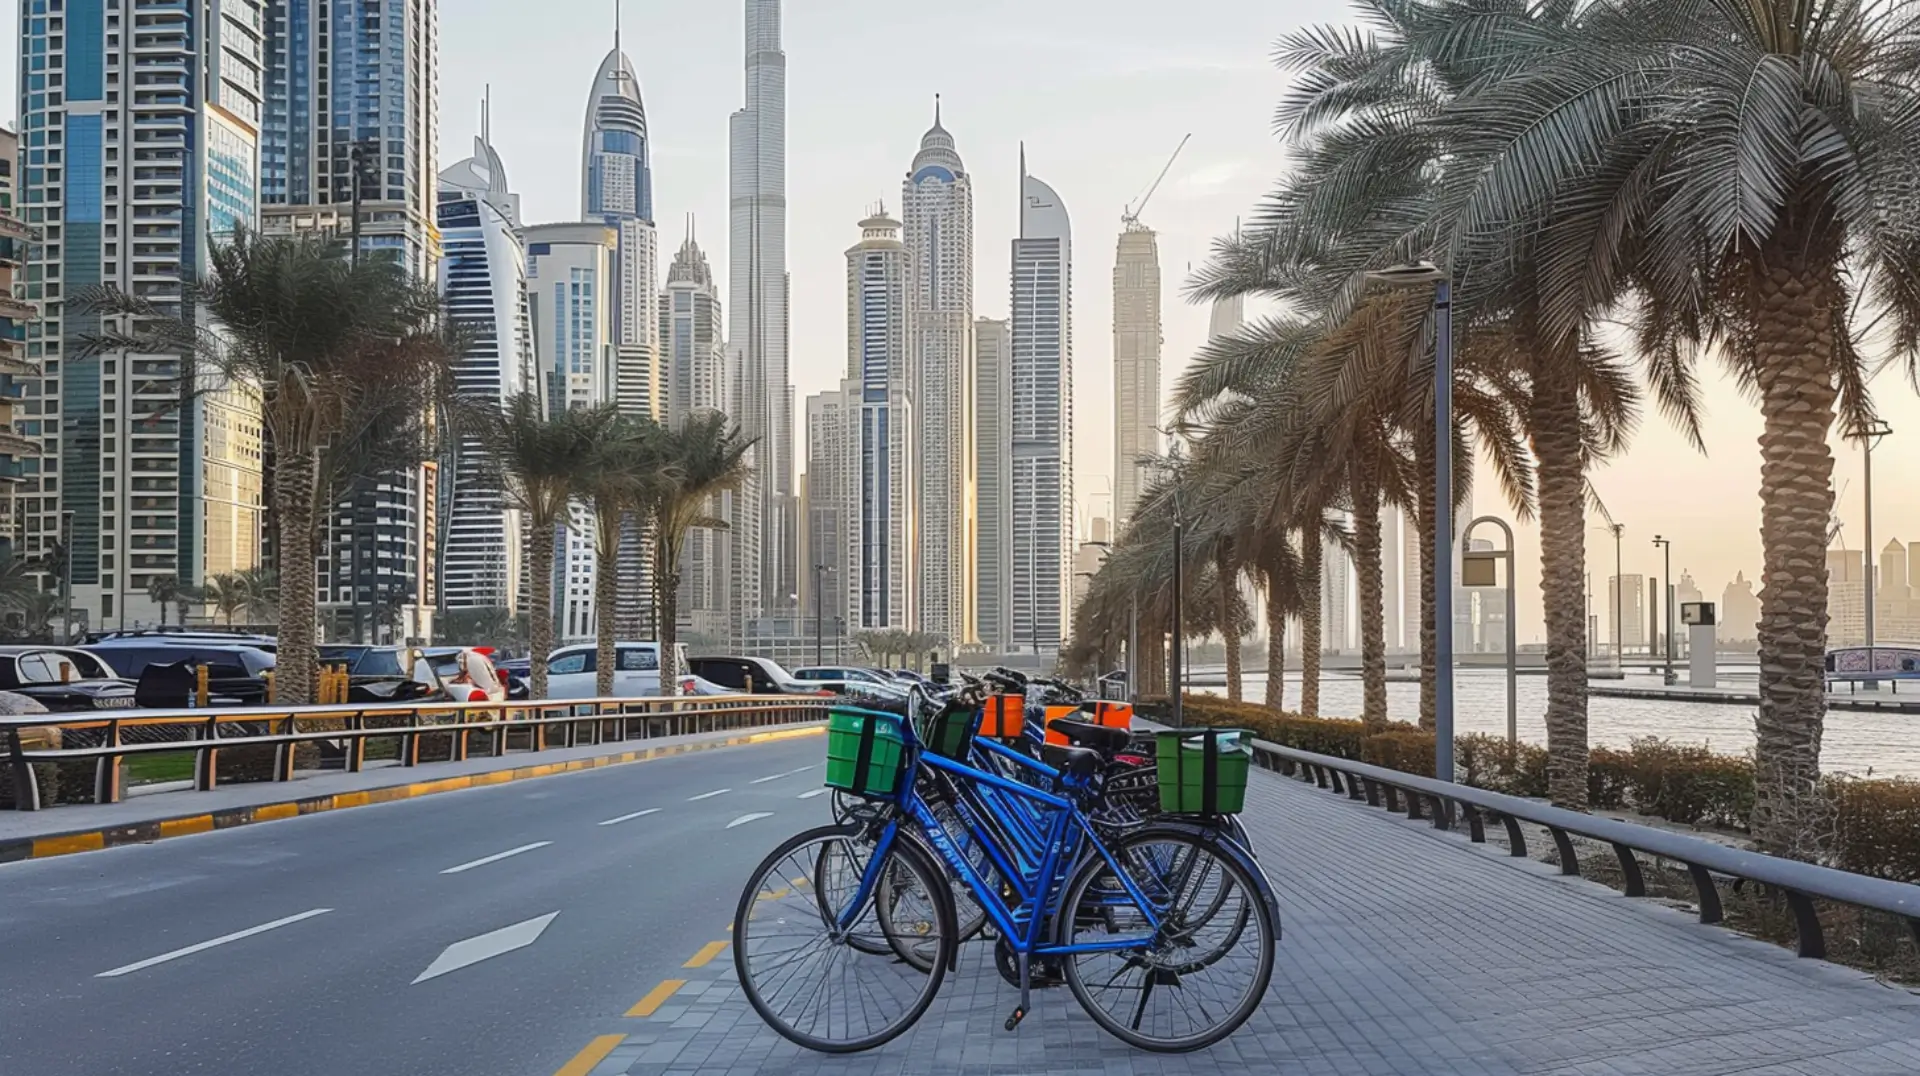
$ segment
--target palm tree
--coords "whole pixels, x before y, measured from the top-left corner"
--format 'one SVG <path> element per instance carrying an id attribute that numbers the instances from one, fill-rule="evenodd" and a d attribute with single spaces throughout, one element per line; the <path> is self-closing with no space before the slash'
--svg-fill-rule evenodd
<path id="1" fill-rule="evenodd" d="M 183 392 L 232 392 L 257 404 L 274 456 L 271 493 L 282 561 L 304 573 L 316 563 L 317 517 L 323 492 L 322 464 L 329 447 L 352 434 L 368 410 L 386 411 L 397 393 L 419 394 L 450 385 L 451 349 L 441 330 L 441 303 L 432 288 L 409 278 L 399 264 L 383 259 L 350 260 L 336 242 L 308 236 L 263 237 L 243 228 L 208 251 L 209 271 L 186 291 L 191 307 L 102 288 L 75 298 L 79 306 L 109 328 L 82 339 L 82 354 L 121 352 L 183 356 Z M 278 698 L 301 704 L 314 698 L 317 588 L 303 584 L 288 589 L 280 610 Z"/>
<path id="2" fill-rule="evenodd" d="M 239 585 L 244 596 L 243 609 L 251 623 L 258 625 L 272 623 L 278 616 L 280 593 L 277 573 L 268 567 L 253 567 L 237 573 Z"/>
<path id="3" fill-rule="evenodd" d="M 167 624 L 168 606 L 175 601 L 182 588 L 177 576 L 169 574 L 150 578 L 146 588 L 147 595 L 160 609 L 160 626 L 164 628 Z M 180 622 L 184 624 L 184 616 Z"/>
<path id="4" fill-rule="evenodd" d="M 1913 42 L 1920 37 L 1920 7 L 1842 0 L 1593 0 L 1560 25 L 1545 26 L 1512 13 L 1485 22 L 1463 50 L 1500 59 L 1500 77 L 1475 84 L 1453 107 L 1461 154 L 1480 163 L 1474 181 L 1458 188 L 1456 234 L 1473 235 L 1490 227 L 1535 237 L 1541 325 L 1550 336 L 1573 336 L 1585 311 L 1619 293 L 1632 294 L 1641 351 L 1659 360 L 1682 392 L 1693 390 L 1685 360 L 1712 349 L 1759 402 L 1763 421 L 1761 651 L 1754 834 L 1769 851 L 1803 852 L 1824 724 L 1823 662 L 1828 591 L 1823 555 L 1833 496 L 1828 436 L 1837 416 L 1850 427 L 1873 417 L 1859 337 L 1875 325 L 1911 370 L 1920 338 L 1920 221 L 1913 192 L 1920 189 L 1920 88 Z"/>
<path id="5" fill-rule="evenodd" d="M 236 616 L 248 607 L 249 602 L 254 600 L 248 580 L 240 573 L 221 573 L 211 578 L 203 589 L 204 600 L 222 617 L 224 625 L 231 629 L 234 625 Z"/>
<path id="6" fill-rule="evenodd" d="M 41 578 L 46 569 L 43 563 L 24 559 L 9 549 L 0 555 L 0 609 L 19 610 L 34 600 L 34 596 L 42 591 Z"/>
<path id="7" fill-rule="evenodd" d="M 662 660 L 662 682 L 670 693 L 678 693 L 677 624 L 682 555 L 688 535 L 698 528 L 723 529 L 728 525 L 714 510 L 718 495 L 738 489 L 751 472 L 746 457 L 753 444 L 720 412 L 702 412 L 689 415 L 677 428 L 662 433 L 662 482 L 655 500 L 656 540 L 656 577 L 660 606 L 659 631 Z"/>
<path id="8" fill-rule="evenodd" d="M 596 694 L 602 697 L 612 695 L 615 668 L 619 596 L 619 565 L 623 534 L 635 519 L 647 518 L 663 481 L 658 427 L 649 419 L 638 419 L 622 414 L 609 405 L 576 413 L 581 422 L 591 424 L 587 432 L 592 440 L 580 462 L 577 491 L 592 513 L 595 539 Z"/>
<path id="9" fill-rule="evenodd" d="M 25 594 L 8 607 L 10 620 L 16 615 L 19 619 L 18 638 L 27 641 L 39 642 L 53 639 L 54 631 L 53 622 L 64 615 L 71 616 L 65 610 L 57 593 L 49 591 L 38 591 Z M 66 643 L 68 639 L 54 639 L 55 642 Z"/>
<path id="10" fill-rule="evenodd" d="M 522 393 L 510 398 L 500 412 L 485 411 L 472 417 L 473 434 L 485 448 L 493 470 L 510 503 L 524 514 L 527 526 L 530 603 L 530 694 L 535 699 L 545 698 L 548 683 L 547 662 L 553 648 L 553 587 L 555 547 L 567 522 L 569 506 L 576 493 L 582 461 L 590 459 L 608 419 L 596 409 L 564 411 L 549 418 L 543 397 L 537 393 Z"/>

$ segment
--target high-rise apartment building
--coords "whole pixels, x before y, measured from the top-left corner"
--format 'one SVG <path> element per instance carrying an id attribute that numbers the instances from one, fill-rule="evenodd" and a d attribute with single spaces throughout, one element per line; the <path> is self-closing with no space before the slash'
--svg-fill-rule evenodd
<path id="1" fill-rule="evenodd" d="M 23 431 L 25 408 L 19 400 L 28 387 L 39 388 L 40 367 L 27 359 L 27 327 L 37 314 L 34 305 L 16 297 L 16 279 L 21 269 L 32 259 L 32 246 L 38 237 L 37 230 L 25 225 L 16 204 L 16 183 L 18 175 L 18 135 L 11 130 L 0 130 L 0 555 L 17 555 L 24 536 L 25 515 L 20 510 L 22 496 L 35 491 L 27 485 L 27 462 L 40 456 L 39 438 L 26 436 Z"/>
<path id="2" fill-rule="evenodd" d="M 853 521 L 856 517 L 860 477 L 859 426 L 861 384 L 856 380 L 846 380 L 835 390 L 809 396 L 806 401 L 806 472 L 807 572 L 808 600 L 801 612 L 809 621 L 809 631 L 815 630 L 812 618 L 817 618 L 820 637 L 843 633 L 849 621 L 848 591 L 853 582 L 852 557 L 856 545 Z"/>
<path id="3" fill-rule="evenodd" d="M 194 587 L 215 574 L 253 567 L 259 559 L 262 443 L 258 410 L 238 391 L 222 391 L 181 404 L 179 356 L 120 352 L 82 356 L 65 342 L 100 329 L 98 318 L 65 309 L 65 299 L 104 284 L 165 306 L 182 302 L 183 287 L 203 278 L 212 241 L 258 219 L 262 0 L 204 0 L 188 7 L 173 0 L 24 0 L 20 12 L 20 210 L 27 226 L 44 234 L 25 265 L 24 299 L 40 312 L 25 328 L 25 360 L 44 369 L 25 388 L 25 434 L 42 442 L 43 459 L 28 462 L 19 508 L 26 519 L 28 556 L 50 553 L 67 521 L 69 568 L 75 610 L 89 627 L 157 623 L 162 612 L 148 595 L 148 584 L 167 576 Z"/>
<path id="4" fill-rule="evenodd" d="M 522 232 L 527 258 L 527 287 L 537 375 L 546 387 L 550 411 L 614 403 L 617 373 L 613 326 L 616 291 L 619 234 L 615 228 L 597 222 L 562 222 L 525 227 Z M 590 511 L 575 505 L 562 538 L 534 536 L 529 539 L 556 541 L 556 579 L 548 584 L 555 598 L 556 624 L 564 642 L 592 637 L 595 623 L 594 588 L 596 571 L 594 519 Z"/>
<path id="5" fill-rule="evenodd" d="M 1625 574 L 1618 576 L 1609 576 L 1607 584 L 1607 596 L 1610 629 L 1617 625 L 1618 637 L 1622 650 L 1628 654 L 1648 646 L 1649 615 L 1646 602 L 1647 588 L 1645 577 L 1639 574 Z M 1610 633 L 1608 643 L 1615 637 Z"/>
<path id="6" fill-rule="evenodd" d="M 854 514 L 850 522 L 854 535 L 848 620 L 857 630 L 914 629 L 917 624 L 920 477 L 909 350 L 912 320 L 909 303 L 914 287 L 913 265 L 901 237 L 901 225 L 880 210 L 860 222 L 861 240 L 846 252 L 848 379 L 858 384 L 858 469 Z"/>
<path id="7" fill-rule="evenodd" d="M 1011 325 L 1012 513 L 1012 619 L 1008 649 L 1013 652 L 1055 655 L 1064 639 L 1069 596 L 1070 550 L 1074 538 L 1072 384 L 1072 251 L 1070 218 L 1062 200 L 1047 184 L 1026 172 L 1024 148 L 1021 155 L 1021 206 L 1019 232 L 1012 245 Z"/>
<path id="8" fill-rule="evenodd" d="M 667 423 L 677 427 L 691 415 L 724 411 L 727 403 L 721 299 L 716 280 L 689 224 L 688 234 L 669 269 L 660 304 L 659 338 L 667 371 Z M 728 639 L 729 537 L 725 531 L 702 527 L 688 535 L 682 556 L 679 607 L 683 627 L 702 638 L 719 642 Z M 715 519 L 728 519 L 734 493 L 716 496 L 707 513 Z"/>
<path id="9" fill-rule="evenodd" d="M 356 257 L 393 257 L 416 279 L 430 280 L 440 256 L 435 187 L 438 169 L 438 0 L 273 0 L 263 3 L 266 65 L 264 117 L 260 139 L 260 225 L 267 234 L 314 233 L 339 237 Z M 397 603 L 434 604 L 433 583 L 438 579 L 436 513 L 440 480 L 437 463 L 356 478 L 329 512 L 321 547 L 321 603 L 358 636 L 377 606 Z"/>
<path id="10" fill-rule="evenodd" d="M 1012 427 L 1012 341 L 1009 321 L 982 318 L 975 321 L 975 355 L 974 466 L 976 478 L 976 519 L 973 550 L 974 640 L 996 652 L 1007 652 L 1011 645 L 1012 574 Z"/>
<path id="11" fill-rule="evenodd" d="M 739 374 L 731 380 L 736 401 L 730 409 L 747 437 L 755 441 L 753 475 L 736 500 L 739 510 L 732 521 L 735 631 L 744 639 L 753 620 L 785 607 L 796 590 L 796 509 L 793 496 L 793 392 L 789 370 L 789 284 L 786 255 L 785 132 L 785 58 L 781 42 L 782 0 L 745 0 L 745 104 L 730 117 L 729 342 Z"/>
<path id="12" fill-rule="evenodd" d="M 1114 518 L 1123 529 L 1141 493 L 1153 477 L 1146 459 L 1159 454 L 1162 440 L 1158 430 L 1161 403 L 1162 285 L 1155 232 L 1135 220 L 1128 219 L 1118 239 L 1113 276 L 1114 479 Z"/>
<path id="13" fill-rule="evenodd" d="M 455 388 L 461 396 L 480 406 L 501 407 L 513 396 L 538 390 L 527 289 L 527 259 L 520 233 L 519 199 L 509 188 L 505 166 L 484 134 L 475 139 L 473 156 L 448 168 L 439 178 L 437 221 L 443 250 L 437 281 L 451 320 L 465 332 L 468 343 L 455 368 Z M 488 608 L 516 609 L 524 566 L 524 523 L 521 512 L 509 504 L 478 439 L 460 440 L 441 492 L 444 545 L 440 558 L 442 599 L 448 610 Z"/>
<path id="14" fill-rule="evenodd" d="M 265 117 L 261 139 L 261 226 L 269 233 L 316 231 L 358 240 L 360 252 L 392 252 L 415 278 L 428 279 L 439 256 L 435 214 L 438 138 L 438 0 L 263 0 L 267 52 Z"/>
<path id="15" fill-rule="evenodd" d="M 912 397 L 918 417 L 915 433 L 920 495 L 919 628 L 956 646 L 967 640 L 972 579 L 968 561 L 973 485 L 972 402 L 974 302 L 972 185 L 950 134 L 942 125 L 937 97 L 934 124 L 925 134 L 902 188 L 904 235 L 913 270 L 911 364 Z"/>

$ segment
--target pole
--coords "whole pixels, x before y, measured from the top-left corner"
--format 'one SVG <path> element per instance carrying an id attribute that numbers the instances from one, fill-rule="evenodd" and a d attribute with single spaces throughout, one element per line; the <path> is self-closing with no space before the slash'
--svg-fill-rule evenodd
<path id="1" fill-rule="evenodd" d="M 61 515 L 61 536 L 62 564 L 60 584 L 61 617 L 62 629 L 61 634 L 57 642 L 61 645 L 72 643 L 73 635 L 72 600 L 72 543 L 73 511 L 63 511 Z M 34 625 L 36 632 L 39 625 Z"/>
<path id="2" fill-rule="evenodd" d="M 1516 597 L 1517 581 L 1514 542 L 1509 530 L 1506 556 L 1507 568 L 1506 593 L 1507 733 L 1510 750 L 1517 751 L 1517 626 Z M 1510 753 L 1510 757 L 1517 758 L 1517 754 Z"/>
<path id="3" fill-rule="evenodd" d="M 1613 657 L 1616 665 L 1624 674 L 1622 621 L 1624 612 L 1622 582 L 1622 538 L 1624 526 L 1616 523 L 1612 527 L 1616 541 L 1616 569 L 1614 589 L 1615 605 L 1612 616 L 1614 633 Z"/>
<path id="4" fill-rule="evenodd" d="M 822 565 L 816 564 L 814 568 L 814 577 L 816 593 L 815 639 L 815 666 L 823 665 L 823 621 L 822 617 L 823 601 L 823 593 L 821 587 Z"/>
<path id="5" fill-rule="evenodd" d="M 1665 658 L 1664 683 L 1668 686 L 1674 685 L 1676 680 L 1673 668 L 1675 653 L 1674 624 L 1674 613 L 1673 606 L 1677 589 L 1674 584 L 1671 568 L 1671 541 L 1663 542 L 1664 559 L 1663 568 L 1666 580 L 1665 600 L 1662 616 L 1662 623 L 1665 635 Z"/>
<path id="6" fill-rule="evenodd" d="M 355 643 L 363 642 L 362 633 L 363 615 L 361 597 L 362 574 L 361 547 L 363 537 L 359 491 L 360 485 L 357 476 L 349 482 L 350 523 L 348 531 L 350 542 L 350 579 L 352 638 Z M 349 266 L 357 268 L 361 252 L 362 180 L 364 164 L 364 150 L 362 144 L 356 143 L 350 149 L 352 183 Z"/>
<path id="7" fill-rule="evenodd" d="M 1435 670 L 1436 674 L 1436 778 L 1449 783 L 1454 779 L 1454 744 L 1452 554 L 1452 477 L 1453 455 L 1452 416 L 1452 338 L 1450 281 L 1442 280 L 1436 285 L 1435 414 L 1435 439 L 1436 443 L 1434 553 L 1433 577 L 1436 638 Z"/>
<path id="8" fill-rule="evenodd" d="M 1183 574 L 1182 570 L 1183 526 L 1176 507 L 1176 514 L 1173 524 L 1173 540 L 1174 550 L 1172 574 L 1172 597 L 1170 661 L 1171 665 L 1170 688 L 1172 699 L 1172 724 L 1176 727 L 1184 727 L 1184 711 L 1183 707 L 1184 681 L 1182 646 L 1183 624 Z"/>
<path id="9" fill-rule="evenodd" d="M 1873 494 L 1871 459 L 1873 436 L 1862 437 L 1864 472 L 1864 551 L 1863 556 L 1865 572 L 1864 585 L 1865 644 L 1868 650 L 1868 669 L 1871 674 L 1875 666 L 1873 650 L 1876 642 L 1875 549 L 1873 529 L 1872 498 Z M 1864 685 L 1870 690 L 1878 690 L 1878 682 L 1869 680 Z"/>
<path id="10" fill-rule="evenodd" d="M 1137 598 L 1137 594 L 1130 598 L 1130 620 L 1126 667 L 1128 702 L 1137 704 L 1139 684 L 1138 678 L 1140 645 L 1139 640 L 1139 624 Z"/>

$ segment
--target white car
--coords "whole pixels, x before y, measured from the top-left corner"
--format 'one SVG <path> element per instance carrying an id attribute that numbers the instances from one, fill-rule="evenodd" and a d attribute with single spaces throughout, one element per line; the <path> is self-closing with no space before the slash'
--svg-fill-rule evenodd
<path id="1" fill-rule="evenodd" d="M 620 642 L 615 644 L 616 661 L 611 698 L 648 698 L 663 696 L 660 680 L 659 645 L 655 642 Z M 586 699 L 596 697 L 597 645 L 589 643 L 567 646 L 553 651 L 549 659 L 547 698 L 552 699 Z M 729 694 L 726 689 L 687 672 L 687 652 L 684 645 L 678 645 L 681 694 L 706 695 Z"/>

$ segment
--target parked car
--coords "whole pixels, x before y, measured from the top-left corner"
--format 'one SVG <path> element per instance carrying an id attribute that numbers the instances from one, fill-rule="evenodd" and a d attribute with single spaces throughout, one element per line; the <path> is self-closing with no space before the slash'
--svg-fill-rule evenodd
<path id="1" fill-rule="evenodd" d="M 775 660 L 757 657 L 703 657 L 691 659 L 690 667 L 694 673 L 731 691 L 760 694 L 818 695 L 832 693 L 822 686 L 797 679 Z"/>
<path id="2" fill-rule="evenodd" d="M 243 706 L 264 705 L 267 693 L 266 675 L 275 668 L 275 655 L 251 645 L 217 644 L 199 636 L 142 634 L 108 637 L 83 648 L 106 661 L 119 675 L 139 681 L 150 666 L 184 663 L 208 668 L 210 694 Z"/>
<path id="3" fill-rule="evenodd" d="M 136 640 L 174 644 L 194 644 L 247 646 L 270 653 L 277 652 L 277 639 L 273 636 L 239 632 L 229 632 L 198 627 L 169 626 L 162 628 L 96 631 L 85 634 L 82 646 L 90 646 L 103 642 L 126 642 Z"/>
<path id="4" fill-rule="evenodd" d="M 902 668 L 885 670 L 885 672 L 899 682 L 906 684 L 917 684 L 928 685 L 932 683 L 930 678 L 916 671 Z"/>
<path id="5" fill-rule="evenodd" d="M 432 685 L 415 680 L 413 674 L 422 649 L 403 645 L 378 645 L 330 644 L 317 647 L 317 659 L 321 666 L 345 665 L 348 676 L 348 703 L 379 703 L 417 701 L 430 697 L 436 693 Z"/>
<path id="6" fill-rule="evenodd" d="M 414 664 L 413 679 L 429 688 L 433 697 L 463 702 L 499 702 L 508 699 L 508 687 L 503 677 L 495 667 L 488 653 L 478 648 L 439 647 L 420 650 Z"/>
<path id="7" fill-rule="evenodd" d="M 31 646 L 0 646 L 0 689 L 35 699 L 53 713 L 73 713 L 134 708 L 136 704 L 134 682 L 121 677 L 103 659 L 78 648 Z"/>
<path id="8" fill-rule="evenodd" d="M 802 681 L 834 682 L 858 681 L 895 687 L 896 679 L 878 670 L 859 667 L 835 666 L 816 666 L 792 670 L 791 676 Z"/>
<path id="9" fill-rule="evenodd" d="M 585 643 L 558 648 L 549 656 L 547 697 L 551 699 L 582 699 L 596 697 L 597 644 Z M 664 694 L 660 682 L 659 645 L 655 642 L 616 642 L 616 665 L 613 680 L 613 696 L 625 698 L 657 697 Z M 729 693 L 725 687 L 703 678 L 696 668 L 679 676 L 680 694 L 713 695 Z M 682 670 L 690 667 L 684 646 L 677 646 Z"/>

